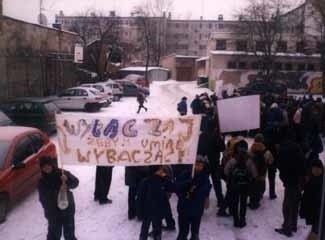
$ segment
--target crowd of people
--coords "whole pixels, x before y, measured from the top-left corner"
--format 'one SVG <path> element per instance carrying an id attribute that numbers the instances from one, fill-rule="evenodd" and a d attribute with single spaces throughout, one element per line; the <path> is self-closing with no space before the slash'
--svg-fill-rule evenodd
<path id="1" fill-rule="evenodd" d="M 242 132 L 230 133 L 231 137 L 226 139 L 225 135 L 219 132 L 217 112 L 216 108 L 218 99 L 215 95 L 210 96 L 206 93 L 196 96 L 190 105 L 193 114 L 202 114 L 201 133 L 199 139 L 198 150 L 195 165 L 152 166 L 125 167 L 125 183 L 128 187 L 128 220 L 139 219 L 142 223 L 139 239 L 146 240 L 150 237 L 156 240 L 162 239 L 162 231 L 176 231 L 176 222 L 171 209 L 170 200 L 172 194 L 176 194 L 178 198 L 177 208 L 178 218 L 178 233 L 177 240 L 199 240 L 201 221 L 205 209 L 209 207 L 209 195 L 213 187 L 217 202 L 216 216 L 221 217 L 232 217 L 234 228 L 243 228 L 247 225 L 246 218 L 247 207 L 256 211 L 266 202 L 262 201 L 268 182 L 269 195 L 270 200 L 277 199 L 276 178 L 278 172 L 284 187 L 284 196 L 282 208 L 283 216 L 283 224 L 274 230 L 285 237 L 292 237 L 297 231 L 298 216 L 305 219 L 307 224 L 312 226 L 309 240 L 314 239 L 318 234 L 324 170 L 323 164 L 319 156 L 323 149 L 321 135 L 324 131 L 324 102 L 310 98 L 295 99 L 291 98 L 275 98 L 269 95 L 261 97 L 261 128 L 250 132 Z M 53 163 L 53 159 L 45 158 L 40 160 L 42 175 L 39 186 L 39 195 L 49 225 L 48 232 L 48 240 L 60 240 L 62 229 L 66 240 L 75 240 L 74 229 L 74 203 L 71 189 L 77 187 L 78 179 L 68 172 L 59 170 Z M 96 184 L 95 200 L 102 204 L 113 203 L 108 197 L 107 179 L 111 180 L 112 167 L 97 167 Z M 69 207 L 65 209 L 57 208 L 57 195 L 62 189 L 68 192 Z M 187 98 L 183 97 L 176 107 L 182 117 L 188 113 Z M 139 112 L 143 107 L 144 100 L 140 99 Z M 249 136 L 253 137 L 253 143 L 249 144 L 247 140 Z M 238 92 L 234 92 L 233 97 L 239 97 Z M 105 177 L 100 181 L 100 175 Z"/>

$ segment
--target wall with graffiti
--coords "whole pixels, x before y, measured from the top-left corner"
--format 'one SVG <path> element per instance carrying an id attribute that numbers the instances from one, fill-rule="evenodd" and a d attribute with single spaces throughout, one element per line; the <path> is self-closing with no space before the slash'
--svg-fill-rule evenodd
<path id="1" fill-rule="evenodd" d="M 281 71 L 283 72 L 278 72 L 276 77 L 277 81 L 284 83 L 288 88 L 288 92 L 297 93 L 307 93 L 318 94 L 322 93 L 322 72 L 292 71 Z M 233 88 L 244 87 L 249 83 L 253 83 L 262 79 L 262 75 L 261 72 L 249 70 L 233 70 L 227 69 L 223 70 L 219 69 L 214 71 L 214 73 L 209 77 L 213 81 L 222 81 L 224 87 L 229 88 L 229 87 Z M 210 86 L 216 86 L 216 84 L 210 84 Z"/>

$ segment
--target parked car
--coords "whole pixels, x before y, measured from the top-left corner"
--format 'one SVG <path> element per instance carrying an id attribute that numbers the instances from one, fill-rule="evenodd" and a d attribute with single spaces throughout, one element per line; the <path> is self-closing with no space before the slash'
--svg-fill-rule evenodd
<path id="1" fill-rule="evenodd" d="M 55 114 L 61 111 L 52 101 L 52 99 L 46 98 L 18 98 L 4 103 L 0 105 L 0 109 L 17 125 L 21 126 L 34 127 L 39 129 L 48 134 L 56 132 Z"/>
<path id="2" fill-rule="evenodd" d="M 104 83 L 85 83 L 87 84 L 82 84 L 81 87 L 95 88 L 97 90 L 111 102 L 113 101 L 113 92 L 112 88 L 111 88 Z"/>
<path id="3" fill-rule="evenodd" d="M 278 82 L 274 82 L 270 83 L 271 82 L 257 81 L 259 82 L 254 82 L 249 84 L 244 87 L 239 89 L 239 92 L 241 96 L 252 95 L 258 95 L 271 94 L 275 96 L 281 96 L 286 95 L 287 91 L 287 86 L 283 84 Z"/>
<path id="4" fill-rule="evenodd" d="M 12 204 L 26 196 L 35 189 L 39 180 L 41 173 L 39 166 L 39 159 L 44 156 L 48 156 L 56 158 L 57 155 L 55 146 L 44 133 L 37 129 L 24 127 L 8 126 L 10 127 L 0 127 L 0 223 L 5 221 L 8 210 Z"/>
<path id="5" fill-rule="evenodd" d="M 58 98 L 55 99 L 54 102 L 60 109 L 69 110 L 83 110 L 91 112 L 98 111 L 100 110 L 103 105 L 107 102 L 103 97 L 99 95 L 94 91 L 89 88 L 83 87 L 76 87 L 74 88 L 70 88 L 64 91 L 63 93 L 59 94 Z"/>
<path id="6" fill-rule="evenodd" d="M 106 102 L 101 106 L 105 108 L 110 106 L 113 100 L 112 94 L 108 95 L 103 91 L 104 92 L 102 92 L 96 88 L 92 87 L 92 85 L 90 84 L 84 84 L 80 86 L 82 87 L 89 88 L 89 90 L 90 90 L 97 95 L 100 96 L 106 101 Z"/>
<path id="7" fill-rule="evenodd" d="M 13 122 L 4 112 L 0 111 L 0 126 L 10 126 L 15 124 Z"/>
<path id="8" fill-rule="evenodd" d="M 137 96 L 138 92 L 140 92 L 148 96 L 150 93 L 148 89 L 140 86 L 136 84 L 131 81 L 127 80 L 115 80 L 123 86 L 123 95 L 126 96 Z"/>
<path id="9" fill-rule="evenodd" d="M 110 87 L 112 89 L 113 93 L 113 97 L 114 101 L 119 101 L 123 96 L 123 86 L 120 84 L 112 80 L 109 80 L 105 82 L 106 86 Z"/>

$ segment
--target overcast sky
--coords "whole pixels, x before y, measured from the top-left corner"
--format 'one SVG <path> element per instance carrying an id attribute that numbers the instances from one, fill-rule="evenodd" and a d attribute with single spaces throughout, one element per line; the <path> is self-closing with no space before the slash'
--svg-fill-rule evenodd
<path id="1" fill-rule="evenodd" d="M 84 12 L 87 10 L 92 9 L 95 11 L 108 12 L 112 10 L 115 10 L 119 16 L 129 16 L 134 6 L 140 5 L 144 1 L 151 1 L 149 0 L 43 0 L 43 5 L 44 9 L 43 12 L 48 18 L 50 24 L 54 22 L 54 17 L 61 9 L 65 15 L 73 15 Z M 198 19 L 202 16 L 206 19 L 217 19 L 219 14 L 223 14 L 225 20 L 233 19 L 236 14 L 246 5 L 247 0 L 173 0 L 172 9 L 172 18 L 177 19 Z M 30 22 L 37 22 L 37 17 L 40 11 L 39 7 L 41 0 L 3 0 L 4 6 L 4 14 L 19 19 Z M 296 4 L 298 2 L 304 0 L 288 0 Z"/>

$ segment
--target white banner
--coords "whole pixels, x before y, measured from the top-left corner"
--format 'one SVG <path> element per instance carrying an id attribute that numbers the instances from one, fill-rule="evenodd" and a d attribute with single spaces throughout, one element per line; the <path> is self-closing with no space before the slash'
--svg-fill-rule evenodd
<path id="1" fill-rule="evenodd" d="M 76 44 L 75 46 L 74 53 L 74 62 L 77 63 L 83 63 L 83 48 L 80 44 Z"/>
<path id="2" fill-rule="evenodd" d="M 87 116 L 72 114 L 57 114 L 56 120 L 58 135 L 60 159 L 63 164 L 74 165 L 127 166 L 159 165 L 182 164 L 194 164 L 196 157 L 201 120 L 201 116 L 193 116 L 173 118 L 156 118 L 158 117 L 147 118 L 107 117 L 92 115 Z"/>
<path id="3" fill-rule="evenodd" d="M 224 133 L 249 130 L 256 129 L 260 128 L 260 95 L 253 95 L 255 96 L 250 96 L 231 98 L 217 101 L 217 106 L 218 112 L 220 131 Z"/>

